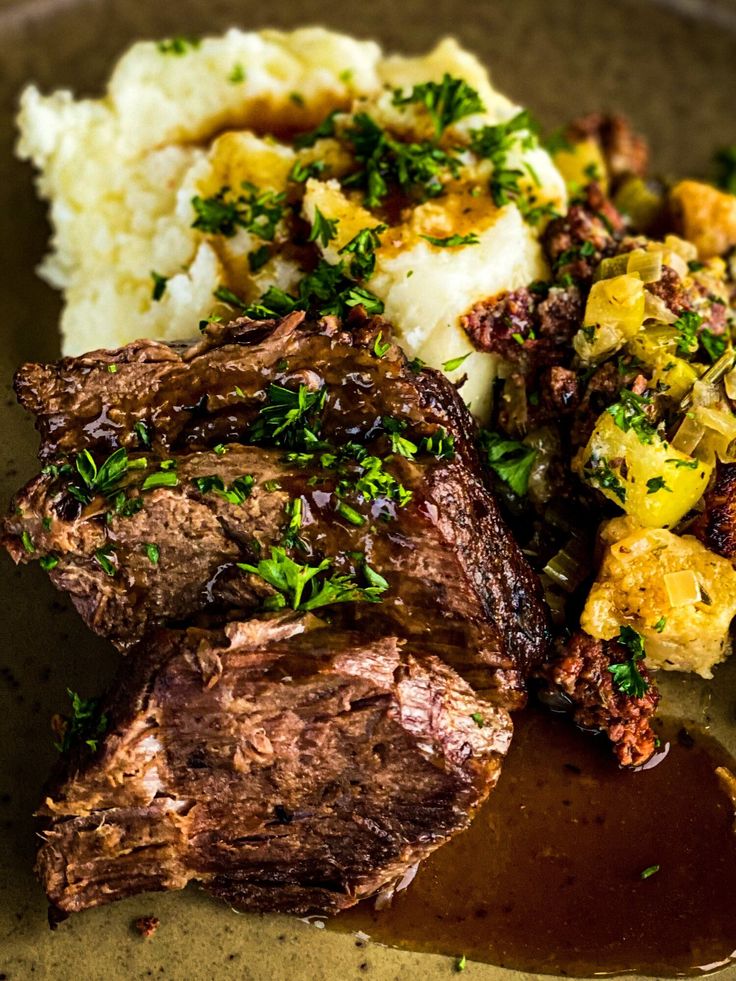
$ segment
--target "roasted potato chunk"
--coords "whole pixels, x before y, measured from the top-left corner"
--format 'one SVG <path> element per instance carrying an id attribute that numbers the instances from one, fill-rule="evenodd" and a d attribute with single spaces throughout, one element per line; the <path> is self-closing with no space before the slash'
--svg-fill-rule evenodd
<path id="1" fill-rule="evenodd" d="M 677 184 L 671 192 L 670 198 L 673 209 L 680 223 L 683 237 L 694 244 L 698 250 L 699 258 L 705 259 L 724 254 L 736 244 L 736 196 L 719 190 L 711 185 L 686 179 Z"/>

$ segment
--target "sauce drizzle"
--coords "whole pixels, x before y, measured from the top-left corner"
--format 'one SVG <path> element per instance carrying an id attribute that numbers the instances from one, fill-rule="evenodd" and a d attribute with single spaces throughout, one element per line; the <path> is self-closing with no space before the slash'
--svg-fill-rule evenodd
<path id="1" fill-rule="evenodd" d="M 390 907 L 376 912 L 372 900 L 340 914 L 328 926 L 341 931 L 363 931 L 376 942 L 409 949 L 458 956 L 519 970 L 583 976 L 636 972 L 664 976 L 707 973 L 736 961 L 736 840 L 734 806 L 714 770 L 735 765 L 725 750 L 702 730 L 666 720 L 657 721 L 662 747 L 658 764 L 633 773 L 617 769 L 603 740 L 582 733 L 565 721 L 535 710 L 516 716 L 516 735 L 499 784 L 466 832 L 434 853 L 421 867 L 411 885 L 395 896 Z"/>

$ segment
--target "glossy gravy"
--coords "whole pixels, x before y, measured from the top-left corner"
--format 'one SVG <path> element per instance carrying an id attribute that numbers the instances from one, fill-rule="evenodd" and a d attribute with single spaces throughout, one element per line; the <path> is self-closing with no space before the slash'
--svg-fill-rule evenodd
<path id="1" fill-rule="evenodd" d="M 703 731 L 663 720 L 658 723 L 662 744 L 657 765 L 632 773 L 619 770 L 602 741 L 580 732 L 564 720 L 535 710 L 518 715 L 515 739 L 498 786 L 467 831 L 433 854 L 421 867 L 412 884 L 394 897 L 391 907 L 377 912 L 371 901 L 338 915 L 329 926 L 340 931 L 363 931 L 376 942 L 409 949 L 446 954 L 522 970 L 578 976 L 632 972 L 667 976 L 703 973 L 736 961 L 736 839 L 734 805 L 714 770 L 719 766 L 735 767 L 725 750 Z"/>

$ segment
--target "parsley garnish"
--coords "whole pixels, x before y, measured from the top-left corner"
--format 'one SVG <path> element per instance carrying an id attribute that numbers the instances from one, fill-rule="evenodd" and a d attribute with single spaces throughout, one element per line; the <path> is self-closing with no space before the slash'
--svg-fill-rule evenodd
<path id="1" fill-rule="evenodd" d="M 458 958 L 455 964 L 455 971 L 459 973 L 464 971 L 467 965 L 467 959 L 465 955 L 463 955 L 459 958 Z"/>
<path id="2" fill-rule="evenodd" d="M 383 332 L 379 330 L 374 342 L 372 350 L 375 357 L 379 359 L 382 359 L 391 347 L 390 341 L 382 342 Z"/>
<path id="3" fill-rule="evenodd" d="M 459 368 L 470 355 L 471 351 L 467 353 L 447 361 L 442 364 L 442 369 L 446 372 L 452 372 Z"/>
<path id="4" fill-rule="evenodd" d="M 481 448 L 485 451 L 487 462 L 496 475 L 518 496 L 523 496 L 527 493 L 531 470 L 537 454 L 537 450 L 518 441 L 506 438 L 500 434 L 484 430 L 481 434 Z"/>
<path id="5" fill-rule="evenodd" d="M 259 415 L 250 428 L 248 438 L 255 443 L 282 446 L 291 448 L 306 447 L 316 444 L 321 426 L 321 413 L 324 408 L 327 396 L 327 388 L 313 390 L 304 385 L 300 385 L 297 391 L 271 383 L 267 391 L 267 402 L 260 410 Z"/>
<path id="6" fill-rule="evenodd" d="M 660 871 L 661 867 L 660 865 L 656 864 L 648 867 L 643 870 L 640 874 L 640 879 L 645 880 L 652 876 Z"/>
<path id="7" fill-rule="evenodd" d="M 286 503 L 285 510 L 288 520 L 287 526 L 283 538 L 283 545 L 287 547 L 296 547 L 304 544 L 299 537 L 299 532 L 302 526 L 303 512 L 303 504 L 301 496 Z"/>
<path id="8" fill-rule="evenodd" d="M 355 526 L 361 526 L 365 524 L 366 518 L 355 509 L 343 501 L 338 501 L 335 511 L 338 514 L 351 524 Z"/>
<path id="9" fill-rule="evenodd" d="M 656 434 L 656 428 L 649 420 L 644 409 L 651 403 L 651 397 L 639 395 L 624 388 L 619 394 L 619 401 L 608 407 L 605 411 L 611 415 L 617 427 L 625 432 L 634 431 L 640 443 L 645 444 L 651 444 Z"/>
<path id="10" fill-rule="evenodd" d="M 192 482 L 201 494 L 212 493 L 229 503 L 236 505 L 242 505 L 251 496 L 255 481 L 253 475 L 248 474 L 235 478 L 227 487 L 220 475 L 208 475 L 192 478 Z"/>
<path id="11" fill-rule="evenodd" d="M 54 554 L 48 554 L 40 557 L 39 562 L 41 568 L 45 571 L 50 571 L 58 565 L 60 560 L 58 556 Z"/>
<path id="12" fill-rule="evenodd" d="M 139 421 L 133 426 L 133 430 L 141 444 L 146 448 L 150 448 L 151 444 L 151 438 L 148 426 L 145 421 Z"/>
<path id="13" fill-rule="evenodd" d="M 452 248 L 468 245 L 472 245 L 479 244 L 478 236 L 474 233 L 466 235 L 453 234 L 452 236 L 441 238 L 425 235 L 419 236 L 431 244 L 437 247 Z"/>
<path id="14" fill-rule="evenodd" d="M 692 469 L 697 469 L 699 464 L 697 459 L 685 460 L 674 458 L 668 458 L 665 462 L 669 464 L 673 464 L 677 469 L 683 468 Z"/>
<path id="15" fill-rule="evenodd" d="M 121 479 L 131 470 L 145 468 L 148 461 L 144 458 L 130 460 L 124 447 L 115 451 L 98 467 L 89 450 L 85 449 L 75 456 L 74 467 L 68 464 L 60 466 L 53 465 L 44 468 L 42 472 L 56 478 L 63 476 L 68 478 L 68 492 L 81 504 L 88 504 L 97 493 L 106 496 L 113 494 Z"/>
<path id="16" fill-rule="evenodd" d="M 229 186 L 224 186 L 213 196 L 206 198 L 194 196 L 191 202 L 197 215 L 192 227 L 210 234 L 216 234 L 232 238 L 240 227 L 252 234 L 267 241 L 273 241 L 277 225 L 285 214 L 285 195 L 268 189 L 262 190 L 246 180 L 241 185 L 244 193 L 232 198 Z"/>
<path id="17" fill-rule="evenodd" d="M 21 542 L 26 553 L 31 554 L 35 551 L 35 546 L 33 540 L 31 536 L 27 530 L 23 530 L 21 537 Z"/>
<path id="18" fill-rule="evenodd" d="M 176 473 L 172 470 L 161 470 L 148 475 L 143 482 L 140 489 L 144 491 L 161 487 L 174 487 L 178 485 L 178 478 Z"/>
<path id="19" fill-rule="evenodd" d="M 339 219 L 328 219 L 316 206 L 311 230 L 308 241 L 313 242 L 318 242 L 325 248 L 331 240 L 335 238 Z"/>
<path id="20" fill-rule="evenodd" d="M 117 570 L 117 565 L 111 560 L 115 553 L 115 548 L 111 544 L 100 548 L 95 551 L 94 556 L 95 560 L 105 573 L 110 577 L 115 577 Z"/>
<path id="21" fill-rule="evenodd" d="M 390 416 L 384 416 L 382 420 L 383 428 L 389 436 L 391 445 L 391 451 L 408 459 L 413 460 L 419 449 L 418 445 L 402 435 L 406 430 L 408 426 L 407 422 Z"/>
<path id="22" fill-rule="evenodd" d="M 692 353 L 697 349 L 698 343 L 698 331 L 703 321 L 702 316 L 693 311 L 685 311 L 672 325 L 679 333 L 676 350 L 681 354 L 687 354 Z"/>
<path id="23" fill-rule="evenodd" d="M 664 630 L 666 625 L 667 619 L 664 615 L 653 625 L 653 629 L 658 633 L 662 633 Z"/>
<path id="24" fill-rule="evenodd" d="M 664 477 L 658 475 L 647 480 L 647 495 L 654 494 L 661 490 L 664 490 L 672 493 L 672 490 L 666 485 Z"/>
<path id="25" fill-rule="evenodd" d="M 305 101 L 304 97 L 300 93 L 296 91 L 289 92 L 289 98 L 292 103 L 300 107 L 305 107 Z"/>
<path id="26" fill-rule="evenodd" d="M 146 543 L 145 548 L 146 554 L 150 563 L 156 566 L 159 562 L 160 554 L 160 550 L 158 545 L 154 543 Z"/>
<path id="27" fill-rule="evenodd" d="M 375 270 L 375 250 L 381 245 L 380 234 L 386 230 L 387 226 L 382 223 L 373 227 L 362 229 L 345 245 L 339 251 L 339 255 L 346 254 L 351 255 L 350 266 L 350 275 L 357 280 L 368 280 Z"/>
<path id="28" fill-rule="evenodd" d="M 515 202 L 528 220 L 537 220 L 549 210 L 547 206 L 535 207 L 527 200 L 520 187 L 519 180 L 524 176 L 524 172 L 517 168 L 508 166 L 508 155 L 518 142 L 523 150 L 533 149 L 538 145 L 537 128 L 527 111 L 522 111 L 507 122 L 472 131 L 471 136 L 471 148 L 477 155 L 490 161 L 493 167 L 489 188 L 493 202 L 498 207 Z"/>
<path id="29" fill-rule="evenodd" d="M 610 665 L 607 670 L 612 674 L 614 684 L 619 691 L 629 696 L 639 698 L 643 696 L 649 687 L 648 683 L 639 671 L 638 664 L 645 656 L 645 651 L 642 636 L 629 626 L 621 626 L 618 639 L 618 643 L 629 651 L 631 657 L 624 662 Z"/>
<path id="30" fill-rule="evenodd" d="M 246 80 L 246 72 L 241 63 L 236 63 L 232 69 L 228 76 L 228 81 L 233 84 L 240 84 Z"/>
<path id="31" fill-rule="evenodd" d="M 484 111 L 484 106 L 477 91 L 468 85 L 464 80 L 445 73 L 440 83 L 430 82 L 415 85 L 409 94 L 404 95 L 400 89 L 395 90 L 392 101 L 393 105 L 402 106 L 417 104 L 425 107 L 434 125 L 436 136 L 439 138 L 446 128 L 464 117 Z"/>
<path id="32" fill-rule="evenodd" d="M 294 296 L 276 287 L 270 287 L 257 303 L 247 306 L 231 293 L 227 298 L 223 289 L 218 289 L 215 294 L 217 298 L 240 307 L 246 315 L 256 319 L 283 316 L 295 310 L 309 310 L 320 316 L 335 315 L 343 318 L 350 309 L 362 304 L 368 314 L 381 314 L 384 308 L 383 302 L 368 290 L 356 284 L 345 276 L 343 262 L 333 265 L 322 260 L 312 272 L 307 274 L 298 284 L 298 295 Z"/>
<path id="33" fill-rule="evenodd" d="M 625 487 L 606 459 L 600 458 L 595 461 L 591 459 L 584 469 L 584 476 L 597 487 L 611 491 L 623 505 L 626 499 L 626 491 Z"/>
<path id="34" fill-rule="evenodd" d="M 728 344 L 728 338 L 725 333 L 718 335 L 706 328 L 701 331 L 699 340 L 701 345 L 706 352 L 713 363 L 717 361 L 719 357 L 724 354 Z"/>
<path id="35" fill-rule="evenodd" d="M 152 300 L 157 302 L 161 300 L 167 288 L 168 278 L 153 271 L 149 272 L 153 282 L 152 292 L 151 294 Z"/>
<path id="36" fill-rule="evenodd" d="M 321 139 L 333 137 L 335 134 L 335 118 L 338 112 L 334 110 L 313 130 L 296 136 L 294 140 L 294 146 L 298 149 L 308 148 L 314 146 L 317 141 Z"/>
<path id="37" fill-rule="evenodd" d="M 94 752 L 97 748 L 99 739 L 107 729 L 108 722 L 107 715 L 100 713 L 100 698 L 83 699 L 78 694 L 67 689 L 68 694 L 71 700 L 71 716 L 64 719 L 60 734 L 60 740 L 53 745 L 60 752 L 66 752 L 79 742 L 83 742 Z"/>
<path id="38" fill-rule="evenodd" d="M 454 436 L 446 431 L 442 426 L 431 435 L 423 438 L 420 444 L 420 450 L 434 456 L 439 459 L 452 459 L 455 454 L 455 443 Z"/>
<path id="39" fill-rule="evenodd" d="M 291 171 L 289 172 L 288 179 L 297 183 L 304 183 L 310 178 L 315 178 L 321 175 L 325 169 L 326 163 L 321 160 L 317 160 L 306 163 L 297 160 L 292 167 Z"/>
<path id="40" fill-rule="evenodd" d="M 476 712 L 471 714 L 471 718 L 480 729 L 484 726 L 484 718 L 482 712 Z"/>
<path id="41" fill-rule="evenodd" d="M 168 55 L 181 56 L 192 50 L 199 48 L 201 43 L 200 39 L 182 36 L 178 36 L 171 39 L 160 40 L 157 44 L 157 48 L 160 53 Z"/>
<path id="42" fill-rule="evenodd" d="M 369 208 L 378 206 L 389 193 L 390 186 L 397 186 L 403 193 L 424 199 L 438 196 L 443 190 L 442 178 L 448 175 L 458 176 L 460 164 L 459 158 L 453 153 L 442 149 L 432 142 L 407 143 L 394 139 L 366 113 L 362 112 L 355 115 L 352 126 L 345 131 L 345 137 L 352 145 L 355 159 L 360 169 L 342 180 L 344 186 L 357 187 L 365 191 L 365 205 Z"/>
<path id="43" fill-rule="evenodd" d="M 248 253 L 247 257 L 250 272 L 255 273 L 265 265 L 271 257 L 271 253 L 268 245 L 264 244 L 258 248 Z"/>
<path id="44" fill-rule="evenodd" d="M 388 587 L 386 580 L 366 565 L 363 570 L 369 585 L 365 587 L 359 585 L 354 574 L 335 574 L 329 578 L 325 575 L 332 565 L 331 559 L 324 559 L 316 566 L 298 563 L 291 559 L 282 547 L 272 546 L 270 558 L 260 560 L 257 566 L 237 562 L 238 567 L 261 578 L 278 591 L 276 595 L 269 598 L 263 606 L 268 609 L 279 609 L 288 606 L 294 610 L 305 611 L 342 602 L 380 602 L 381 595 Z"/>

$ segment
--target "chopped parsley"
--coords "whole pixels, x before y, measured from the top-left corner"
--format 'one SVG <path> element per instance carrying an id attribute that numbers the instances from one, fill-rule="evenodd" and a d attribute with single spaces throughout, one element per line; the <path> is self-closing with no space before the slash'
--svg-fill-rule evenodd
<path id="1" fill-rule="evenodd" d="M 300 448 L 312 446 L 318 442 L 318 436 L 321 426 L 321 415 L 326 402 L 327 392 L 325 387 L 313 390 L 302 384 L 296 391 L 271 382 L 267 391 L 267 402 L 260 410 L 258 417 L 250 428 L 248 437 L 253 443 L 281 446 L 289 448 Z"/>
<path id="2" fill-rule="evenodd" d="M 703 322 L 702 316 L 694 311 L 685 311 L 681 315 L 672 325 L 679 333 L 676 349 L 678 354 L 691 354 L 697 349 L 698 343 L 698 331 Z"/>
<path id="3" fill-rule="evenodd" d="M 48 554 L 40 557 L 39 562 L 41 568 L 45 571 L 50 571 L 58 565 L 60 560 L 58 556 L 54 554 Z"/>
<path id="4" fill-rule="evenodd" d="M 236 505 L 242 505 L 251 496 L 255 481 L 253 475 L 248 474 L 235 478 L 227 487 L 220 475 L 208 475 L 192 478 L 192 482 L 201 494 L 212 493 L 229 503 Z"/>
<path id="5" fill-rule="evenodd" d="M 172 470 L 161 470 L 148 475 L 143 482 L 140 489 L 144 491 L 162 487 L 173 487 L 178 486 L 178 475 Z"/>
<path id="6" fill-rule="evenodd" d="M 313 242 L 318 242 L 323 248 L 327 246 L 331 240 L 336 237 L 336 231 L 339 219 L 328 219 L 322 212 L 316 206 L 311 230 L 308 241 Z"/>
<path id="7" fill-rule="evenodd" d="M 425 452 L 439 459 L 452 459 L 455 454 L 455 443 L 454 436 L 446 431 L 442 426 L 437 431 L 431 435 L 423 438 L 420 444 L 420 451 Z"/>
<path id="8" fill-rule="evenodd" d="M 134 432 L 142 446 L 150 449 L 151 443 L 151 438 L 149 428 L 145 421 L 138 421 L 133 427 Z"/>
<path id="9" fill-rule="evenodd" d="M 466 116 L 484 111 L 484 106 L 477 91 L 468 85 L 464 80 L 445 73 L 441 82 L 428 82 L 415 85 L 409 93 L 405 95 L 400 88 L 394 91 L 392 102 L 394 106 L 404 106 L 412 104 L 423 106 L 432 120 L 437 138 L 439 138 L 446 128 Z"/>
<path id="10" fill-rule="evenodd" d="M 594 461 L 592 458 L 584 469 L 584 477 L 600 489 L 610 491 L 623 504 L 626 499 L 626 488 L 607 460 L 602 457 Z"/>
<path id="11" fill-rule="evenodd" d="M 484 718 L 482 712 L 476 712 L 471 714 L 471 718 L 480 729 L 484 726 Z"/>
<path id="12" fill-rule="evenodd" d="M 498 208 L 514 202 L 529 222 L 534 223 L 553 210 L 547 205 L 537 206 L 523 191 L 519 183 L 525 172 L 509 165 L 508 155 L 517 145 L 524 150 L 533 149 L 538 145 L 537 128 L 527 111 L 522 111 L 506 122 L 492 126 L 487 126 L 471 132 L 471 149 L 479 156 L 490 161 L 493 167 L 489 188 L 493 202 Z M 532 180 L 536 183 L 535 174 L 531 173 Z"/>
<path id="13" fill-rule="evenodd" d="M 306 163 L 297 160 L 292 167 L 291 171 L 289 172 L 288 179 L 297 183 L 303 183 L 311 178 L 315 178 L 321 175 L 325 169 L 326 163 L 321 160 L 317 160 Z"/>
<path id="14" fill-rule="evenodd" d="M 468 353 L 446 361 L 442 365 L 443 370 L 446 372 L 452 372 L 458 369 L 465 361 L 469 357 L 471 352 Z"/>
<path id="15" fill-rule="evenodd" d="M 226 446 L 222 443 L 218 443 L 213 447 L 213 451 L 216 455 L 221 456 L 225 454 L 228 451 Z"/>
<path id="16" fill-rule="evenodd" d="M 248 253 L 247 258 L 250 272 L 254 273 L 261 269 L 271 258 L 271 252 L 269 246 L 265 244 Z"/>
<path id="17" fill-rule="evenodd" d="M 160 554 L 160 550 L 158 545 L 154 543 L 146 543 L 145 548 L 146 554 L 149 561 L 152 565 L 157 565 L 159 562 Z"/>
<path id="18" fill-rule="evenodd" d="M 270 287 L 256 303 L 247 306 L 237 297 L 221 288 L 216 291 L 215 297 L 241 308 L 245 314 L 256 319 L 283 316 L 295 310 L 308 310 L 319 316 L 334 315 L 344 317 L 350 309 L 362 304 L 368 314 L 381 314 L 384 308 L 383 302 L 369 291 L 346 277 L 343 263 L 331 264 L 322 260 L 313 271 L 304 276 L 298 285 L 296 297 L 276 287 Z"/>
<path id="19" fill-rule="evenodd" d="M 157 44 L 157 48 L 160 53 L 167 55 L 181 56 L 190 51 L 198 49 L 201 43 L 200 39 L 183 36 L 177 36 L 173 38 L 161 40 Z"/>
<path id="20" fill-rule="evenodd" d="M 364 205 L 369 208 L 378 207 L 388 194 L 391 187 L 396 187 L 405 194 L 421 200 L 438 196 L 443 191 L 443 178 L 458 175 L 460 166 L 459 157 L 453 152 L 442 149 L 432 142 L 404 142 L 393 138 L 364 111 L 354 115 L 353 125 L 345 130 L 345 138 L 351 144 L 358 169 L 342 179 L 343 186 L 359 188 L 365 192 Z"/>
<path id="21" fill-rule="evenodd" d="M 667 617 L 663 616 L 653 625 L 653 629 L 658 633 L 662 633 L 664 631 L 667 621 Z"/>
<path id="22" fill-rule="evenodd" d="M 78 743 L 82 742 L 94 752 L 97 748 L 100 737 L 105 733 L 108 723 L 108 717 L 100 711 L 101 700 L 97 698 L 83 699 L 76 693 L 67 688 L 68 694 L 71 700 L 71 715 L 63 720 L 59 734 L 59 740 L 54 745 L 59 752 L 65 753 Z"/>
<path id="23" fill-rule="evenodd" d="M 343 501 L 338 501 L 335 509 L 337 514 L 354 526 L 361 526 L 366 523 L 366 518 L 358 511 Z"/>
<path id="24" fill-rule="evenodd" d="M 297 562 L 290 558 L 283 547 L 272 546 L 270 558 L 260 560 L 256 566 L 237 562 L 238 567 L 245 571 L 258 576 L 278 591 L 263 604 L 265 609 L 280 609 L 286 607 L 301 611 L 306 611 L 338 603 L 349 602 L 380 602 L 381 594 L 389 588 L 386 580 L 368 566 L 363 565 L 363 572 L 368 585 L 361 587 L 353 573 L 327 576 L 333 562 L 326 558 L 314 566 Z"/>
<path id="25" fill-rule="evenodd" d="M 455 971 L 458 973 L 462 972 L 466 969 L 467 963 L 467 959 L 465 955 L 463 955 L 457 959 L 455 965 Z"/>
<path id="26" fill-rule="evenodd" d="M 337 115 L 337 110 L 333 110 L 314 130 L 296 136 L 294 140 L 294 146 L 298 149 L 302 149 L 314 146 L 318 140 L 328 138 L 334 137 L 335 133 L 335 118 Z"/>
<path id="27" fill-rule="evenodd" d="M 644 658 L 645 654 L 643 639 L 634 629 L 628 626 L 621 626 L 618 639 L 619 644 L 628 650 L 630 657 L 624 662 L 610 665 L 608 669 L 612 676 L 615 687 L 621 692 L 632 697 L 640 698 L 645 694 L 649 686 L 647 682 L 640 672 L 638 664 Z"/>
<path id="28" fill-rule="evenodd" d="M 465 235 L 454 234 L 448 237 L 442 238 L 426 235 L 421 235 L 421 237 L 436 247 L 453 248 L 462 246 L 479 244 L 478 236 L 474 233 Z"/>
<path id="29" fill-rule="evenodd" d="M 151 297 L 153 301 L 157 302 L 161 300 L 167 288 L 168 278 L 152 270 L 150 273 L 153 283 Z"/>
<path id="30" fill-rule="evenodd" d="M 391 344 L 389 341 L 385 342 L 382 341 L 383 331 L 379 330 L 374 342 L 372 350 L 375 357 L 381 360 L 391 348 Z"/>
<path id="31" fill-rule="evenodd" d="M 305 107 L 305 100 L 302 94 L 296 91 L 289 92 L 289 98 L 292 103 L 300 107 Z"/>
<path id="32" fill-rule="evenodd" d="M 21 537 L 21 542 L 26 553 L 31 554 L 35 551 L 35 546 L 32 538 L 30 534 L 27 530 L 23 530 Z"/>
<path id="33" fill-rule="evenodd" d="M 518 496 L 523 496 L 527 493 L 530 475 L 537 453 L 536 449 L 497 433 L 484 430 L 481 435 L 481 448 L 484 452 L 488 464 L 495 474 Z"/>
<path id="34" fill-rule="evenodd" d="M 87 505 L 97 493 L 109 497 L 115 493 L 122 478 L 131 470 L 145 468 L 148 461 L 144 458 L 130 460 L 125 448 L 118 448 L 103 463 L 98 466 L 89 450 L 85 449 L 75 456 L 74 466 L 67 463 L 60 466 L 53 464 L 43 468 L 42 473 L 56 479 L 63 477 L 67 479 L 67 492 L 81 504 Z"/>
<path id="35" fill-rule="evenodd" d="M 419 449 L 417 444 L 402 435 L 408 427 L 408 423 L 404 420 L 397 419 L 389 416 L 384 416 L 382 419 L 383 428 L 389 436 L 392 452 L 411 460 L 413 460 Z"/>
<path id="36" fill-rule="evenodd" d="M 648 867 L 643 870 L 640 874 L 640 879 L 645 880 L 649 878 L 659 872 L 661 868 L 661 866 L 657 864 Z"/>
<path id="37" fill-rule="evenodd" d="M 647 496 L 658 492 L 664 490 L 672 493 L 672 490 L 666 484 L 664 477 L 658 475 L 647 480 Z"/>
<path id="38" fill-rule="evenodd" d="M 613 419 L 617 427 L 625 432 L 634 431 L 640 443 L 645 444 L 652 444 L 656 435 L 656 427 L 650 422 L 645 410 L 651 402 L 651 397 L 637 394 L 624 388 L 619 394 L 619 401 L 608 407 L 606 411 Z"/>
<path id="39" fill-rule="evenodd" d="M 241 63 L 236 63 L 231 70 L 228 76 L 228 81 L 232 84 L 240 84 L 246 80 L 246 72 Z"/>
<path id="40" fill-rule="evenodd" d="M 114 577 L 117 572 L 117 564 L 111 560 L 115 554 L 115 548 L 111 544 L 100 548 L 95 551 L 94 556 L 96 562 L 109 577 Z"/>
<path id="41" fill-rule="evenodd" d="M 692 469 L 698 469 L 699 464 L 697 459 L 685 460 L 674 458 L 668 458 L 665 462 L 669 464 L 673 464 L 677 469 L 683 468 Z"/>
<path id="42" fill-rule="evenodd" d="M 285 510 L 288 520 L 282 543 L 286 547 L 298 547 L 304 544 L 299 537 L 299 533 L 301 529 L 303 517 L 303 502 L 300 496 L 286 503 Z"/>
<path id="43" fill-rule="evenodd" d="M 728 344 L 728 338 L 726 333 L 720 334 L 716 334 L 706 328 L 702 330 L 699 338 L 700 344 L 703 348 L 713 364 L 724 354 Z"/>
<path id="44" fill-rule="evenodd" d="M 223 186 L 215 195 L 205 198 L 197 195 L 190 200 L 197 216 L 191 227 L 207 233 L 233 238 L 239 227 L 258 237 L 267 241 L 273 241 L 277 225 L 285 213 L 285 194 L 268 189 L 260 189 L 248 181 L 241 182 L 243 193 L 233 197 L 229 186 Z"/>
<path id="45" fill-rule="evenodd" d="M 346 254 L 351 256 L 349 270 L 352 277 L 358 280 L 368 280 L 375 270 L 375 250 L 381 245 L 380 234 L 386 230 L 387 226 L 383 224 L 379 224 L 373 227 L 368 227 L 361 230 L 347 243 L 339 251 L 340 255 Z"/>

